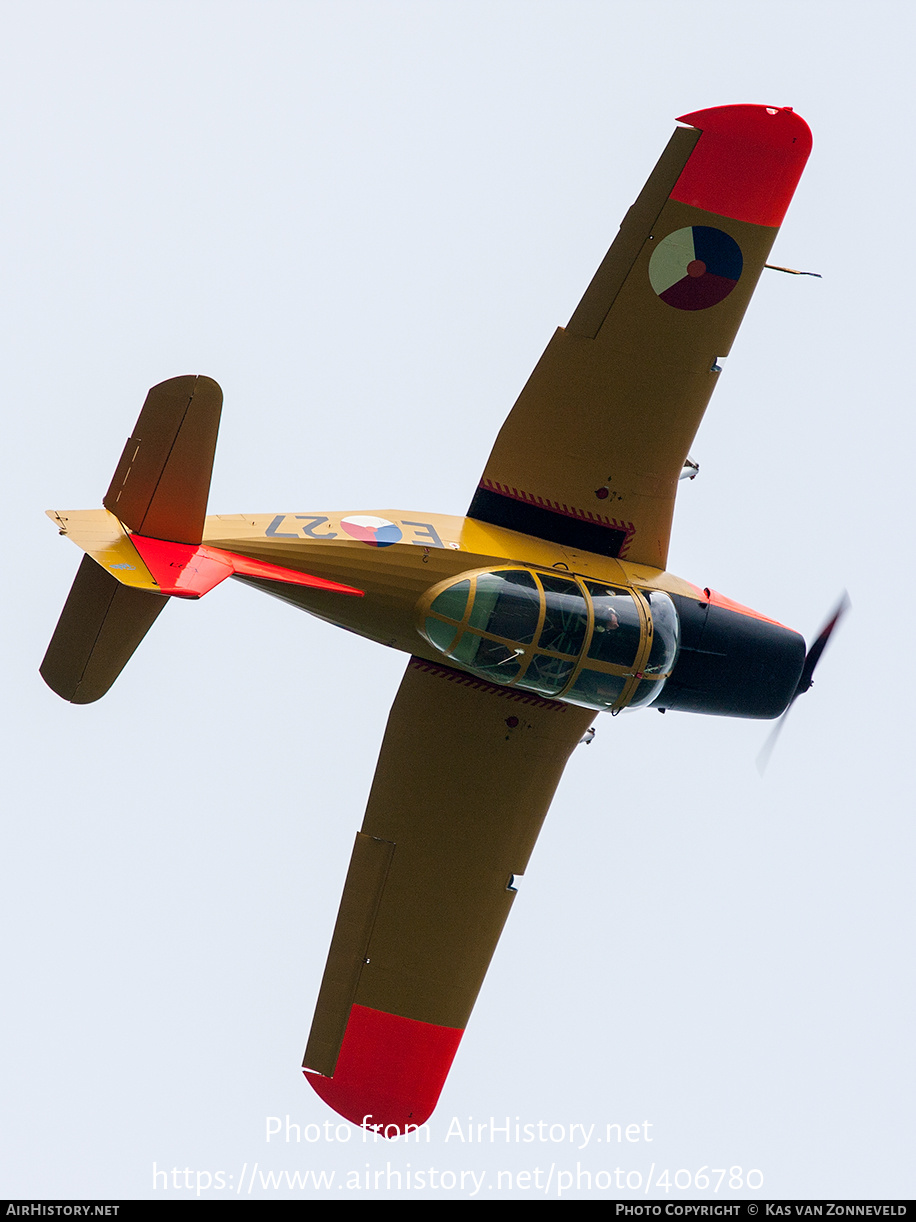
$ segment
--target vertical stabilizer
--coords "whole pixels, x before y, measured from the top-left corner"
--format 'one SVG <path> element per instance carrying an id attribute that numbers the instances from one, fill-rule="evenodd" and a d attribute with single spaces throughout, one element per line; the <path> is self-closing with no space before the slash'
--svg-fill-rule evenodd
<path id="1" fill-rule="evenodd" d="M 150 546 L 157 541 L 199 547 L 202 537 L 222 402 L 222 391 L 214 380 L 193 374 L 169 380 L 151 388 L 102 503 L 109 512 L 52 514 L 61 529 L 86 551 L 40 669 L 43 679 L 61 698 L 80 705 L 94 702 L 107 692 L 173 593 L 199 597 L 201 590 L 176 589 L 176 578 L 167 588 L 153 577 L 128 535 L 146 536 Z M 231 564 L 219 567 L 222 577 L 233 571 Z M 177 574 L 183 565 L 170 566 Z"/>

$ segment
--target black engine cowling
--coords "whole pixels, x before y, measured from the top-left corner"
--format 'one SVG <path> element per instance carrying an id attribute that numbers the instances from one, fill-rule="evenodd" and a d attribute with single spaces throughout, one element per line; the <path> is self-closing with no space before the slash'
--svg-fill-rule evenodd
<path id="1" fill-rule="evenodd" d="M 680 622 L 680 644 L 676 665 L 652 707 L 713 715 L 765 719 L 775 718 L 785 710 L 796 689 L 805 659 L 806 645 L 802 635 L 773 622 L 708 602 L 673 594 Z"/>

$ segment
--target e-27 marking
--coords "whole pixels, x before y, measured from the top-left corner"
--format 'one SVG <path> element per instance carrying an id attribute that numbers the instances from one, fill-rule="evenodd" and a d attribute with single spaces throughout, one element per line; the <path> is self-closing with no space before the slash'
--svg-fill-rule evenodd
<path id="1" fill-rule="evenodd" d="M 301 514 L 277 514 L 265 531 L 265 536 L 271 538 L 291 538 L 332 539 L 339 537 L 340 531 L 321 529 L 330 525 L 330 519 L 323 515 Z M 441 539 L 433 524 L 426 522 L 399 520 L 395 523 L 402 529 L 403 541 L 415 545 L 444 549 L 446 545 Z M 287 524 L 290 518 L 298 524 L 295 531 L 284 531 L 279 528 Z M 413 537 L 408 538 L 404 527 L 413 528 Z"/>

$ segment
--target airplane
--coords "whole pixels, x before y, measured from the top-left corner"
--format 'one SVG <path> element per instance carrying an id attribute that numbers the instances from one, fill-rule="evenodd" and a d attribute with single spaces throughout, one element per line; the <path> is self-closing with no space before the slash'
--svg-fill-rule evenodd
<path id="1" fill-rule="evenodd" d="M 665 571 L 677 483 L 697 473 L 690 445 L 811 150 L 811 131 L 791 108 L 735 104 L 685 114 L 566 327 L 557 329 L 499 433 L 465 517 L 391 509 L 206 516 L 208 495 L 222 401 L 220 386 L 205 376 L 176 377 L 151 388 L 99 510 L 48 512 L 85 554 L 40 670 L 47 684 L 66 700 L 82 705 L 103 697 L 171 597 L 198 599 L 230 576 L 312 614 L 410 656 L 391 711 L 362 827 L 358 830 L 303 1062 L 305 1077 L 326 1103 L 347 1119 L 392 1137 L 426 1123 L 436 1104 L 556 787 L 574 747 L 588 739 L 596 712 L 644 708 L 774 720 L 806 689 L 838 614 L 808 651 L 802 635 L 725 596 Z"/>

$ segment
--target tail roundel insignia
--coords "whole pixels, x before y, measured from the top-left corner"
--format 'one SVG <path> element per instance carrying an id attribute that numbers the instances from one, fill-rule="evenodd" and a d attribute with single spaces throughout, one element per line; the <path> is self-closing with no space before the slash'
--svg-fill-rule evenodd
<path id="1" fill-rule="evenodd" d="M 388 547 L 400 541 L 402 537 L 402 532 L 395 524 L 381 517 L 362 515 L 354 515 L 341 519 L 340 525 L 342 529 L 353 538 L 375 547 Z"/>
<path id="2" fill-rule="evenodd" d="M 691 226 L 674 231 L 661 241 L 652 254 L 649 264 L 649 277 L 653 290 L 667 304 L 681 310 L 702 310 L 717 304 L 729 295 L 739 280 L 743 267 L 743 258 L 740 248 L 733 238 L 721 230 L 707 226 Z"/>

